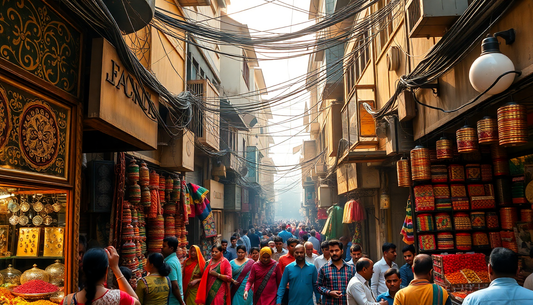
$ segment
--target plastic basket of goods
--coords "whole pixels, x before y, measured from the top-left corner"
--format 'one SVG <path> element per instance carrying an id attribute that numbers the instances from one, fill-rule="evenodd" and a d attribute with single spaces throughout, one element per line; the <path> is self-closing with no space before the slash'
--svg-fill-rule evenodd
<path id="1" fill-rule="evenodd" d="M 37 279 L 31 280 L 21 285 L 16 287 L 11 291 L 13 295 L 22 297 L 25 299 L 46 299 L 59 290 L 60 289 L 56 286 L 47 282 Z"/>

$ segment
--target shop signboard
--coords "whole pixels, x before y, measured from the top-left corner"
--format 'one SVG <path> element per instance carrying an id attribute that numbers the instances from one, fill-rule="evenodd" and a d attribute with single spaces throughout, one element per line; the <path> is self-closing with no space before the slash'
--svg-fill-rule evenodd
<path id="1" fill-rule="evenodd" d="M 152 150 L 157 149 L 157 139 L 158 125 L 155 111 L 159 110 L 159 96 L 147 86 L 143 86 L 125 66 L 121 61 L 114 47 L 106 40 L 102 38 L 95 38 L 93 42 L 91 62 L 89 98 L 87 115 L 84 122 L 88 126 L 134 146 L 141 150 Z"/>

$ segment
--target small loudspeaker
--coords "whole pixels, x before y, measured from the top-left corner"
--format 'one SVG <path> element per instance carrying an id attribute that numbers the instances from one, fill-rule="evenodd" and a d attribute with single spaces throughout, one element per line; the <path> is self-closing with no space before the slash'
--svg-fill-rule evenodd
<path id="1" fill-rule="evenodd" d="M 98 161 L 89 161 L 87 169 L 88 193 L 90 202 L 89 203 L 89 212 L 111 212 L 112 202 L 113 202 L 114 184 L 114 161 L 106 161 L 100 160 Z"/>

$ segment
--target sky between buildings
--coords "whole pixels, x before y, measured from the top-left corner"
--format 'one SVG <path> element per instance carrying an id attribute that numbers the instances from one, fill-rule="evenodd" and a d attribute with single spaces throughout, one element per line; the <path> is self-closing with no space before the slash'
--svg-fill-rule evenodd
<path id="1" fill-rule="evenodd" d="M 264 33 L 254 33 L 254 30 L 264 31 L 273 29 L 277 33 L 294 31 L 311 24 L 308 19 L 309 0 L 255 0 L 232 0 L 228 10 L 229 17 L 249 26 L 252 37 L 258 35 L 268 35 Z M 297 164 L 301 153 L 293 154 L 293 147 L 301 145 L 303 140 L 308 138 L 308 134 L 304 132 L 291 138 L 289 137 L 303 130 L 303 118 L 294 121 L 270 127 L 270 132 L 273 133 L 275 144 L 270 151 L 271 156 L 277 166 Z M 263 71 L 267 87 L 286 81 L 306 73 L 307 69 L 308 56 L 302 56 L 297 58 L 276 60 L 260 61 L 259 64 Z M 276 175 L 276 188 L 278 192 L 277 201 L 280 194 L 287 191 L 287 185 L 296 185 L 288 192 L 300 195 L 300 200 L 293 204 L 300 206 L 302 188 L 300 183 L 301 177 L 301 170 L 299 169 L 288 173 L 284 171 Z M 275 124 L 288 119 L 287 115 L 295 116 L 303 113 L 307 98 L 299 99 L 284 103 L 282 107 L 276 107 L 272 109 L 274 119 L 270 122 Z M 258 53 L 259 58 L 272 55 Z M 284 7 L 288 5 L 300 8 L 294 9 Z M 269 98 L 275 97 L 276 93 L 265 96 Z M 288 53 L 274 55 L 279 57 L 288 55 Z M 298 196 L 289 196 L 295 201 Z"/>

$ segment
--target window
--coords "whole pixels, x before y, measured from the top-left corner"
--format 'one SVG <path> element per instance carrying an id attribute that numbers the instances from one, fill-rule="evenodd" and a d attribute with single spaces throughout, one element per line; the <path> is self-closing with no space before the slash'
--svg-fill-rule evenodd
<path id="1" fill-rule="evenodd" d="M 357 42 L 355 45 L 351 60 L 348 63 L 346 69 L 346 76 L 345 76 L 347 87 L 347 93 L 350 94 L 359 80 L 370 61 L 369 39 L 369 34 L 370 33 L 366 32 L 356 38 Z"/>
<path id="2" fill-rule="evenodd" d="M 248 62 L 245 56 L 246 56 L 244 52 L 243 53 L 243 71 L 242 69 L 243 77 L 247 87 L 249 88 L 250 74 L 249 65 L 248 67 Z"/>
<path id="3" fill-rule="evenodd" d="M 237 146 L 237 142 L 236 140 L 238 131 L 236 129 L 230 128 L 228 131 L 228 146 L 232 151 L 236 151 L 238 150 Z"/>
<path id="4" fill-rule="evenodd" d="M 378 34 L 378 38 L 376 41 L 376 48 L 377 56 L 382 53 L 383 48 L 388 42 L 391 35 L 393 31 L 392 12 L 390 12 L 386 18 L 382 22 L 377 25 L 379 33 Z M 380 0 L 378 3 L 378 10 L 382 9 L 389 4 L 390 0 Z"/>

